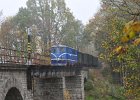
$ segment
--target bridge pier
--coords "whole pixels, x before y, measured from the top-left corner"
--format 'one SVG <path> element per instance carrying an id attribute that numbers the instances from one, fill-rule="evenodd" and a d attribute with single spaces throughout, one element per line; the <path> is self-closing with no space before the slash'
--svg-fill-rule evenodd
<path id="1" fill-rule="evenodd" d="M 64 78 L 45 78 L 47 79 L 34 78 L 33 87 L 34 100 L 64 100 L 63 95 L 64 91 L 64 87 L 65 83 L 64 82 Z"/>
<path id="2" fill-rule="evenodd" d="M 79 76 L 74 76 L 58 78 L 45 78 L 47 79 L 34 78 L 33 85 L 33 94 L 34 100 L 67 100 L 64 98 L 69 98 L 64 96 L 69 96 L 70 99 L 68 100 L 84 100 L 84 79 L 82 75 L 77 75 Z"/>
<path id="3" fill-rule="evenodd" d="M 77 75 L 79 76 L 74 76 L 66 77 L 65 80 L 66 84 L 65 82 L 66 86 L 66 91 L 67 89 L 69 93 L 71 98 L 70 100 L 84 100 L 84 79 L 82 75 Z"/>
<path id="4" fill-rule="evenodd" d="M 51 66 L 49 69 L 49 67 L 45 69 L 46 68 L 37 67 L 37 71 L 36 68 L 33 71 L 33 76 L 36 76 L 32 79 L 34 80 L 33 84 L 33 88 L 34 100 L 84 100 L 84 83 L 85 71 L 82 70 L 84 69 L 80 69 L 77 67 L 56 67 L 52 68 Z"/>

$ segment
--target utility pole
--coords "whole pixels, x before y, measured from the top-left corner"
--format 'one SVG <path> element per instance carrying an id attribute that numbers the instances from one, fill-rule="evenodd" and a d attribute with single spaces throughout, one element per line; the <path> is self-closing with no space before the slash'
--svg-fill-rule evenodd
<path id="1" fill-rule="evenodd" d="M 28 63 L 26 64 L 31 65 L 31 29 L 29 28 L 27 29 L 28 37 L 28 44 L 27 48 L 28 52 Z"/>
<path id="2" fill-rule="evenodd" d="M 27 28 L 28 40 L 27 51 L 28 49 L 28 58 L 27 63 L 28 67 L 27 72 L 27 88 L 31 90 L 33 90 L 32 82 L 32 78 L 30 65 L 32 64 L 31 59 L 32 61 L 31 56 L 31 51 L 32 53 L 31 44 L 31 29 L 29 28 Z"/>

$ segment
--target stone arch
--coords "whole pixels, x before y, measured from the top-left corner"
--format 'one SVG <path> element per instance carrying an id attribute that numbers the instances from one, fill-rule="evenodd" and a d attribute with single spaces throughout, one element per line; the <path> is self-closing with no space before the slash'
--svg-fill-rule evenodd
<path id="1" fill-rule="evenodd" d="M 88 82 L 87 81 L 87 77 L 84 77 L 84 83 Z"/>
<path id="2" fill-rule="evenodd" d="M 16 87 L 12 87 L 7 93 L 5 99 L 3 100 L 23 100 L 23 99 L 20 92 Z"/>
<path id="3" fill-rule="evenodd" d="M 84 82 L 84 83 L 87 82 L 88 76 L 88 71 L 83 71 L 82 74 Z"/>
<path id="4" fill-rule="evenodd" d="M 27 97 L 27 92 L 25 92 L 24 87 L 23 89 L 22 83 L 15 78 L 13 77 L 12 77 L 8 79 L 4 82 L 3 81 L 3 85 L 0 87 L 2 92 L 1 92 L 0 96 L 1 100 L 5 100 L 6 96 L 11 89 L 15 89 L 14 90 L 19 92 L 22 98 L 22 100 L 28 100 Z M 18 100 L 18 99 L 17 98 L 17 100 Z M 19 100 L 20 100 L 20 99 L 19 98 Z"/>

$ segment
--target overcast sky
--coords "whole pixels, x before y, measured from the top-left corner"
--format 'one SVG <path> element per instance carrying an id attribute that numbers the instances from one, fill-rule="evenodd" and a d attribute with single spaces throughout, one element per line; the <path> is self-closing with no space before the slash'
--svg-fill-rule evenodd
<path id="1" fill-rule="evenodd" d="M 71 10 L 71 13 L 72 11 L 74 15 L 77 19 L 82 20 L 82 21 L 85 25 L 91 17 L 97 12 L 100 6 L 100 0 L 66 0 L 67 8 L 68 6 Z M 0 10 L 3 10 L 3 14 L 4 16 L 8 16 L 15 15 L 18 11 L 18 7 L 19 9 L 22 5 L 23 6 L 25 7 L 26 5 L 26 1 L 28 0 L 0 0 L 1 1 L 0 6 Z"/>

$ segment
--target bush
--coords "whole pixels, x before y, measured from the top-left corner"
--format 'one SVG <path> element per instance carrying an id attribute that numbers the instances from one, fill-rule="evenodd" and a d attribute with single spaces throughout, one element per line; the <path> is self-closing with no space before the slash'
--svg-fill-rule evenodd
<path id="1" fill-rule="evenodd" d="M 93 85 L 93 81 L 91 80 L 87 80 L 87 82 L 85 84 L 85 91 L 89 91 L 94 89 Z"/>

